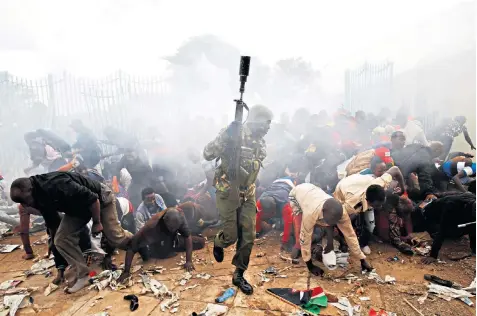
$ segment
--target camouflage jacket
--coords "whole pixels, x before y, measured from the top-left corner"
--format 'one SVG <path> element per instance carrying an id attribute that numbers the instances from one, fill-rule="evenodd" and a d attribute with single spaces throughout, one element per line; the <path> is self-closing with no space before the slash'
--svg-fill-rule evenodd
<path id="1" fill-rule="evenodd" d="M 252 198 L 255 193 L 255 184 L 262 162 L 266 156 L 266 146 L 264 138 L 259 139 L 252 137 L 250 129 L 245 124 L 242 130 L 242 150 L 240 164 L 240 170 L 239 177 L 241 185 L 241 191 L 243 191 L 247 199 Z M 215 174 L 214 185 L 218 192 L 227 192 L 230 186 L 227 176 L 227 172 L 230 161 L 230 155 L 227 151 L 228 144 L 231 139 L 227 133 L 227 129 L 222 129 L 217 137 L 205 146 L 203 154 L 204 158 L 208 161 L 216 159 L 221 159 L 221 164 L 217 168 Z"/>

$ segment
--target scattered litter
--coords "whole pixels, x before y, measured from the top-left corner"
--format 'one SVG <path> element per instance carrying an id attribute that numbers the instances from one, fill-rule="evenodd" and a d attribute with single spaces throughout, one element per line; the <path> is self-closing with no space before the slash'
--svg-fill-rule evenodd
<path id="1" fill-rule="evenodd" d="M 29 296 L 30 294 L 39 290 L 39 287 L 30 287 L 28 288 L 14 288 L 1 293 L 1 295 L 19 295 L 21 294 Z"/>
<path id="2" fill-rule="evenodd" d="M 53 259 L 42 259 L 37 262 L 33 264 L 30 270 L 25 271 L 24 274 L 27 277 L 33 275 L 39 275 L 46 274 L 50 271 L 48 270 L 55 265 L 55 263 Z"/>
<path id="3" fill-rule="evenodd" d="M 193 289 L 201 285 L 197 284 L 194 284 L 196 285 L 189 286 L 184 288 L 180 290 L 182 292 L 188 290 Z"/>
<path id="4" fill-rule="evenodd" d="M 56 291 L 59 287 L 59 286 L 52 283 L 49 283 L 44 292 L 44 295 L 47 296 L 51 294 L 52 292 Z"/>
<path id="5" fill-rule="evenodd" d="M 399 257 L 397 256 L 393 256 L 395 257 L 391 257 L 387 258 L 387 261 L 390 262 L 399 261 Z"/>
<path id="6" fill-rule="evenodd" d="M 189 272 L 185 272 L 183 276 L 182 275 L 182 279 L 179 282 L 180 285 L 183 286 L 192 278 L 192 274 Z"/>
<path id="7" fill-rule="evenodd" d="M 33 242 L 33 245 L 42 245 L 47 243 L 48 241 L 49 236 L 47 234 L 45 235 L 39 239 Z"/>
<path id="8" fill-rule="evenodd" d="M 353 316 L 354 312 L 353 311 L 353 307 L 347 297 L 340 297 L 337 303 L 331 303 L 329 304 L 343 311 L 347 312 L 347 315 L 349 316 Z"/>
<path id="9" fill-rule="evenodd" d="M 15 288 L 16 286 L 22 282 L 24 281 L 22 280 L 9 280 L 2 282 L 0 285 L 0 290 L 7 290 Z"/>
<path id="10" fill-rule="evenodd" d="M 458 298 L 462 301 L 467 305 L 471 307 L 474 305 L 472 301 L 467 297 L 460 297 L 462 298 Z"/>
<path id="11" fill-rule="evenodd" d="M 476 286 L 477 276 L 471 283 L 468 287 L 461 289 L 469 292 L 470 292 L 474 294 L 476 293 Z"/>
<path id="12" fill-rule="evenodd" d="M 266 254 L 264 252 L 260 252 L 256 254 L 256 257 L 259 258 L 264 257 Z"/>
<path id="13" fill-rule="evenodd" d="M 428 293 L 426 292 L 425 294 L 421 296 L 417 299 L 418 303 L 422 305 L 428 297 Z"/>
<path id="14" fill-rule="evenodd" d="M 397 314 L 392 312 L 388 312 L 384 310 L 380 309 L 382 310 L 377 311 L 372 308 L 371 308 L 369 312 L 369 316 L 397 316 Z"/>
<path id="15" fill-rule="evenodd" d="M 172 296 L 168 299 L 163 301 L 160 305 L 161 311 L 164 312 L 165 312 L 166 309 L 170 309 L 177 301 L 178 303 L 179 296 L 174 293 L 172 293 Z"/>
<path id="16" fill-rule="evenodd" d="M 211 275 L 210 275 L 206 273 L 200 273 L 196 275 L 196 278 L 204 279 L 207 280 L 211 278 Z"/>
<path id="17" fill-rule="evenodd" d="M 214 304 L 208 303 L 205 309 L 198 314 L 194 312 L 191 314 L 194 316 L 218 316 L 226 314 L 228 312 L 228 308 L 227 306 Z"/>
<path id="18" fill-rule="evenodd" d="M 170 312 L 172 314 L 176 313 L 178 310 L 178 309 L 179 308 L 175 307 L 171 309 Z"/>
<path id="19" fill-rule="evenodd" d="M 261 286 L 266 283 L 270 281 L 270 278 L 266 277 L 263 273 L 260 273 L 259 275 L 261 279 L 260 280 L 258 283 L 259 286 Z"/>
<path id="20" fill-rule="evenodd" d="M 101 313 L 97 313 L 90 316 L 109 316 L 111 315 L 107 312 L 99 312 Z"/>
<path id="21" fill-rule="evenodd" d="M 105 270 L 88 280 L 92 284 L 88 289 L 92 289 L 96 288 L 99 292 L 105 289 L 109 286 L 113 291 L 118 290 L 124 289 L 133 285 L 133 281 L 130 277 L 126 282 L 120 283 L 117 281 L 122 273 L 122 270 L 117 270 L 113 271 L 109 270 Z"/>
<path id="22" fill-rule="evenodd" d="M 19 295 L 14 295 L 4 296 L 3 305 L 9 309 L 9 315 L 11 316 L 15 316 L 17 310 L 25 307 L 31 304 L 29 300 L 24 299 L 31 296 L 24 294 L 17 294 Z"/>
<path id="23" fill-rule="evenodd" d="M 222 303 L 228 299 L 229 298 L 234 296 L 236 292 L 234 288 L 230 288 L 226 290 L 225 291 L 220 297 L 219 297 L 215 299 L 215 302 L 218 303 Z"/>
<path id="24" fill-rule="evenodd" d="M 5 245 L 0 245 L 0 253 L 10 253 L 16 249 L 20 247 L 20 245 L 16 245 L 4 244 Z"/>
<path id="25" fill-rule="evenodd" d="M 375 272 L 375 270 L 374 270 L 370 272 L 369 271 L 368 278 L 368 279 L 373 280 L 375 280 L 378 284 L 382 284 L 386 282 Z"/>
<path id="26" fill-rule="evenodd" d="M 385 277 L 384 282 L 389 284 L 393 284 L 394 285 L 396 281 L 396 278 L 389 275 L 385 275 Z"/>
<path id="27" fill-rule="evenodd" d="M 162 266 L 153 266 L 155 267 L 151 267 L 146 270 L 147 273 L 156 274 L 161 274 L 166 270 L 168 270 Z"/>
<path id="28" fill-rule="evenodd" d="M 269 267 L 263 271 L 266 274 L 277 274 L 277 271 L 275 267 L 271 266 Z"/>
<path id="29" fill-rule="evenodd" d="M 368 297 L 360 297 L 358 298 L 362 301 L 369 301 L 372 300 Z"/>
<path id="30" fill-rule="evenodd" d="M 112 309 L 112 306 L 108 306 L 104 308 L 105 311 L 108 310 Z"/>
<path id="31" fill-rule="evenodd" d="M 142 265 L 137 265 L 133 266 L 133 267 L 131 271 L 131 274 L 133 274 L 137 272 L 142 269 Z"/>
<path id="32" fill-rule="evenodd" d="M 473 297 L 473 295 L 472 294 L 464 290 L 460 290 L 432 283 L 428 283 L 428 293 L 432 293 L 441 298 L 447 301 L 451 301 L 454 298 L 461 298 L 468 297 L 466 298 Z"/>
<path id="33" fill-rule="evenodd" d="M 175 271 L 180 270 L 183 268 L 181 267 L 177 267 L 175 268 L 171 268 L 170 271 Z"/>
<path id="34" fill-rule="evenodd" d="M 161 312 L 165 312 L 166 309 L 170 309 L 177 301 L 178 303 L 179 296 L 176 294 L 168 290 L 168 289 L 165 285 L 154 279 L 152 279 L 146 274 L 141 274 L 142 281 L 145 287 L 143 294 L 148 292 L 152 292 L 156 298 L 162 299 L 164 301 L 160 304 Z"/>
<path id="35" fill-rule="evenodd" d="M 419 255 L 424 256 L 425 256 L 429 255 L 431 248 L 431 246 L 427 245 L 428 246 L 421 247 L 417 247 L 413 248 L 414 252 Z"/>

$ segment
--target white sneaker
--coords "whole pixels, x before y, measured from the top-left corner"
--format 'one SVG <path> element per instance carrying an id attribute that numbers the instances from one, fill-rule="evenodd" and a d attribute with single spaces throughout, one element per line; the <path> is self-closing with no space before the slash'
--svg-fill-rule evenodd
<path id="1" fill-rule="evenodd" d="M 366 255 L 370 255 L 371 254 L 371 250 L 369 246 L 364 246 L 366 247 L 361 248 L 362 252 Z"/>

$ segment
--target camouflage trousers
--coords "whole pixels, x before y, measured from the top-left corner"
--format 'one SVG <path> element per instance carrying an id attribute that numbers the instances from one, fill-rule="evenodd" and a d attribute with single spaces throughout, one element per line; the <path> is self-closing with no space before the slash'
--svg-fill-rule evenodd
<path id="1" fill-rule="evenodd" d="M 236 252 L 231 263 L 239 269 L 247 270 L 256 234 L 255 230 L 256 226 L 256 201 L 254 197 L 247 200 L 237 207 L 237 202 L 229 198 L 229 193 L 217 191 L 216 196 L 216 203 L 220 218 L 223 223 L 223 229 L 215 236 L 214 244 L 219 247 L 225 248 L 237 242 L 236 248 Z"/>

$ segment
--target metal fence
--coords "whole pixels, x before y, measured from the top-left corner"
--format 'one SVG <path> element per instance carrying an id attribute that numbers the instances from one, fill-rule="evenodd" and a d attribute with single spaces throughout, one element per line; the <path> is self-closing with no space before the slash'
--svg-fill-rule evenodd
<path id="1" fill-rule="evenodd" d="M 0 133 L 2 148 L 0 152 L 0 173 L 11 173 L 17 177 L 28 164 L 28 152 L 23 137 L 24 133 L 39 128 L 48 128 L 60 133 L 66 140 L 71 140 L 68 127 L 72 119 L 80 119 L 97 134 L 101 135 L 105 127 L 114 126 L 124 131 L 137 133 L 138 129 L 132 126 L 138 124 L 137 119 L 141 117 L 143 123 L 152 123 L 151 110 L 157 111 L 161 109 L 169 93 L 169 89 L 162 77 L 144 77 L 129 75 L 121 70 L 111 76 L 97 80 L 76 77 L 66 73 L 59 75 L 51 75 L 35 80 L 29 80 L 17 77 L 6 72 L 0 72 Z"/>
<path id="2" fill-rule="evenodd" d="M 348 69 L 345 73 L 345 109 L 353 113 L 359 110 L 362 110 L 368 112 L 375 112 L 384 107 L 390 106 L 386 103 L 391 101 L 393 70 L 393 63 L 389 62 L 387 62 L 380 64 L 371 64 L 367 63 L 356 69 L 352 70 Z"/>

